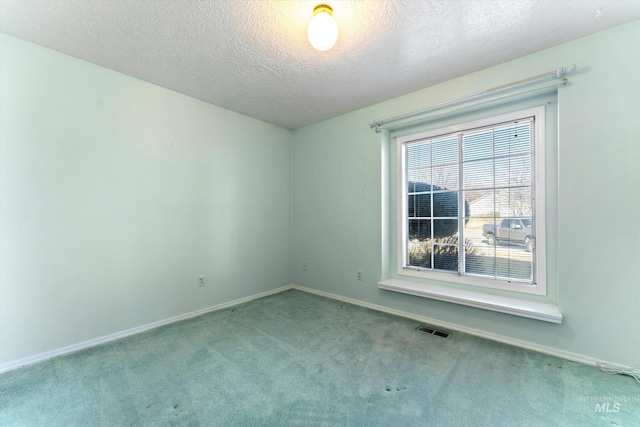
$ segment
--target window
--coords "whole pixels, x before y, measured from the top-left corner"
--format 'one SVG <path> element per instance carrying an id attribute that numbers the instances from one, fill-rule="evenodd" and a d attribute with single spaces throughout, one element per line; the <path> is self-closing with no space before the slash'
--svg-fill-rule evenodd
<path id="1" fill-rule="evenodd" d="M 398 274 L 536 294 L 545 294 L 544 245 L 544 107 L 531 109 L 398 138 L 398 226 Z"/>

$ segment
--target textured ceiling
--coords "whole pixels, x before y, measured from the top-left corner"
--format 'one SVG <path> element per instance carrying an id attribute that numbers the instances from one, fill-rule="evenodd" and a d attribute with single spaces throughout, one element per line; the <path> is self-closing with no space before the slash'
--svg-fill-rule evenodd
<path id="1" fill-rule="evenodd" d="M 327 52 L 316 52 L 306 40 L 306 28 L 314 6 L 321 1 L 229 0 L 0 0 L 0 31 L 252 117 L 293 129 L 503 62 L 592 33 L 640 18 L 640 1 L 538 0 L 492 1 L 488 0 L 414 1 L 383 0 L 373 1 L 331 1 L 340 30 L 337 46 Z"/>

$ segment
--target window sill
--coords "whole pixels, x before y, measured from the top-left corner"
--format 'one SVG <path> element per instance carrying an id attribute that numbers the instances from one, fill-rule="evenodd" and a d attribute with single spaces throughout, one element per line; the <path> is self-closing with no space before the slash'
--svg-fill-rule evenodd
<path id="1" fill-rule="evenodd" d="M 378 282 L 378 288 L 447 302 L 504 313 L 558 324 L 562 322 L 563 317 L 557 305 L 537 302 L 508 297 L 450 288 L 432 285 L 422 284 L 395 279 L 389 279 Z"/>

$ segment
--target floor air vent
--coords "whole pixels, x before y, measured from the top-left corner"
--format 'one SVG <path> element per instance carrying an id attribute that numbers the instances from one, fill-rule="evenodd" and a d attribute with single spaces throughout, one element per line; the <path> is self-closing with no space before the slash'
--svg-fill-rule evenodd
<path id="1" fill-rule="evenodd" d="M 417 330 L 423 332 L 427 334 L 434 335 L 441 337 L 446 338 L 450 335 L 449 333 L 433 329 L 427 326 L 422 325 L 417 328 Z"/>

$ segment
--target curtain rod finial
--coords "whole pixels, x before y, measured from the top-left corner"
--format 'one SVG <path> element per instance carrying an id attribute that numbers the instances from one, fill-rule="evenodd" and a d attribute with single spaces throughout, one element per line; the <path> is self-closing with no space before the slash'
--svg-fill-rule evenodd
<path id="1" fill-rule="evenodd" d="M 566 67 L 562 67 L 556 70 L 556 78 L 559 79 L 564 77 L 566 73 L 573 72 L 576 68 L 576 64 L 572 64 Z"/>

